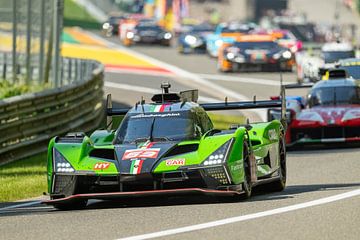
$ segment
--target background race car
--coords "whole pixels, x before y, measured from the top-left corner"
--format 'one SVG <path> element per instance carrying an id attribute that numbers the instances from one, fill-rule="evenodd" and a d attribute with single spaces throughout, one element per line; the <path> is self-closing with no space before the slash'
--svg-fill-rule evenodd
<path id="1" fill-rule="evenodd" d="M 280 46 L 271 35 L 244 35 L 246 36 L 239 37 L 234 44 L 224 44 L 220 51 L 218 59 L 218 69 L 223 72 L 242 71 L 262 71 L 271 70 L 292 71 L 292 68 L 295 62 L 293 53 L 288 49 Z"/>
<path id="2" fill-rule="evenodd" d="M 336 79 L 322 80 L 313 85 L 306 99 L 299 96 L 287 97 L 287 110 L 288 128 L 286 134 L 286 142 L 288 146 L 299 144 L 326 143 L 341 143 L 360 142 L 360 81 L 349 78 L 347 79 Z M 279 110 L 273 109 L 268 111 L 268 120 L 279 118 Z M 286 88 L 311 87 L 311 85 L 290 85 Z"/>
<path id="3" fill-rule="evenodd" d="M 201 24 L 192 26 L 188 31 L 181 34 L 178 39 L 178 49 L 179 53 L 192 53 L 196 52 L 205 53 L 206 51 L 206 37 L 213 32 L 214 28 L 213 26 L 207 23 L 203 23 Z"/>
<path id="4" fill-rule="evenodd" d="M 360 80 L 360 59 L 358 58 L 351 58 L 347 59 L 344 59 L 340 60 L 338 66 L 336 66 L 340 69 L 342 69 L 346 70 L 350 77 L 354 78 L 355 79 Z"/>
<path id="5" fill-rule="evenodd" d="M 172 33 L 171 33 L 167 31 L 152 20 L 148 20 L 143 20 L 138 23 L 134 28 L 127 31 L 126 36 L 123 42 L 125 46 L 128 46 L 139 43 L 154 44 L 158 44 L 166 46 L 170 46 L 172 38 L 173 38 Z"/>
<path id="6" fill-rule="evenodd" d="M 224 44 L 228 43 L 232 43 L 235 42 L 236 37 L 246 34 L 253 30 L 257 28 L 257 25 L 252 23 L 232 22 L 228 22 L 230 23 L 225 23 L 219 24 L 216 28 L 214 33 L 213 34 L 209 34 L 206 39 L 206 47 L 208 54 L 212 57 L 217 57 L 219 52 L 220 47 Z"/>
<path id="7" fill-rule="evenodd" d="M 85 207 L 88 199 L 109 199 L 118 197 L 196 193 L 250 197 L 253 185 L 268 184 L 268 188 L 277 191 L 284 190 L 286 182 L 286 157 L 284 137 L 285 129 L 281 121 L 275 120 L 270 122 L 256 123 L 233 126 L 228 130 L 221 131 L 214 128 L 205 110 L 219 110 L 249 108 L 285 107 L 285 102 L 278 101 L 236 102 L 197 104 L 197 91 L 189 91 L 178 94 L 168 92 L 168 85 L 164 87 L 164 93 L 152 96 L 153 103 L 139 103 L 130 109 L 112 109 L 109 98 L 107 112 L 109 116 L 127 113 L 117 131 L 98 130 L 88 137 L 83 134 L 70 134 L 64 137 L 55 137 L 50 141 L 48 153 L 48 189 L 51 199 L 44 202 L 60 209 Z M 286 111 L 282 108 L 283 117 Z"/>

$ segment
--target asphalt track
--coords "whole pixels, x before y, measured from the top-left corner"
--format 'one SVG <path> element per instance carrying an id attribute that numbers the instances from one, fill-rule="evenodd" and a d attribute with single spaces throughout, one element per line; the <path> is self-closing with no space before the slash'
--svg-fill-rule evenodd
<path id="1" fill-rule="evenodd" d="M 250 200 L 235 202 L 228 199 L 218 199 L 198 196 L 181 198 L 137 199 L 110 202 L 92 201 L 84 211 L 58 211 L 35 200 L 0 205 L 0 239 L 119 239 L 127 237 L 134 239 L 143 239 L 152 236 L 164 239 L 359 239 L 360 229 L 360 148 L 345 148 L 334 146 L 330 148 L 318 148 L 304 149 L 288 152 L 288 182 L 285 191 L 278 193 L 270 193 L 263 189 L 258 189 Z M 190 88 L 200 88 L 201 101 L 221 100 L 224 92 L 214 89 L 214 85 L 226 90 L 232 100 L 243 98 L 252 99 L 254 94 L 259 99 L 266 99 L 271 95 L 277 95 L 279 91 L 279 73 L 248 73 L 228 74 L 224 77 L 216 71 L 216 61 L 204 55 L 179 55 L 174 48 L 167 48 L 152 46 L 134 46 L 131 50 L 152 57 L 166 64 L 178 67 L 180 76 L 170 76 L 159 74 L 145 75 L 141 72 L 133 73 L 125 73 L 120 70 L 105 73 L 105 93 L 112 93 L 114 99 L 118 104 L 131 105 L 143 96 L 148 100 L 153 93 L 163 81 L 171 81 L 174 90 L 184 90 Z M 283 77 L 285 82 L 295 82 L 295 73 L 285 73 Z M 306 90 L 294 91 L 294 94 L 304 94 Z M 222 220 L 221 224 L 212 222 Z"/>

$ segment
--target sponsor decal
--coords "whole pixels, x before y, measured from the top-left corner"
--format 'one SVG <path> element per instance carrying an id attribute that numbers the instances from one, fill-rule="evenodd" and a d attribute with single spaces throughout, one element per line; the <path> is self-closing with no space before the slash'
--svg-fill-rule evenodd
<path id="1" fill-rule="evenodd" d="M 101 170 L 109 168 L 110 164 L 111 163 L 106 163 L 98 162 L 100 163 L 96 163 L 94 166 L 94 170 Z"/>
<path id="2" fill-rule="evenodd" d="M 165 161 L 167 167 L 168 166 L 181 166 L 185 165 L 185 159 L 169 159 Z"/>
<path id="3" fill-rule="evenodd" d="M 182 115 L 179 113 L 159 113 L 155 114 L 139 114 L 129 117 L 133 119 L 144 118 L 151 118 L 158 117 L 162 118 L 169 117 L 178 117 Z"/>
<path id="4" fill-rule="evenodd" d="M 237 165 L 232 165 L 231 168 L 232 171 L 237 171 L 241 169 L 242 167 L 242 165 L 240 164 L 235 164 Z"/>
<path id="5" fill-rule="evenodd" d="M 140 149 L 136 149 L 126 150 L 122 158 L 122 160 L 138 159 L 145 158 L 149 158 L 153 159 L 157 158 L 160 150 L 160 148 L 144 148 Z"/>

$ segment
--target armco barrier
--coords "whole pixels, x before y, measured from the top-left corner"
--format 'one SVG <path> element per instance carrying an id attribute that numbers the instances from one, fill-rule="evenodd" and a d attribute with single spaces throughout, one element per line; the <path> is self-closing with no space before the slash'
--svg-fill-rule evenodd
<path id="1" fill-rule="evenodd" d="M 57 89 L 46 90 L 38 93 L 23 95 L 0 100 L 0 165 L 5 163 L 34 155 L 45 151 L 50 138 L 56 135 L 60 135 L 72 131 L 89 131 L 99 126 L 100 123 L 103 118 L 103 66 L 97 62 L 82 60 L 85 65 L 88 65 L 87 71 L 90 67 L 92 71 L 88 74 L 87 79 L 80 79 L 83 81 L 76 81 L 65 86 Z"/>

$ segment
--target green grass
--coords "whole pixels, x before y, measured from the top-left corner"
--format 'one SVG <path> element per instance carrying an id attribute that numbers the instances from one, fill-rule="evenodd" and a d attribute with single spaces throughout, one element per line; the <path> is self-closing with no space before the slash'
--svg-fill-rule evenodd
<path id="1" fill-rule="evenodd" d="M 97 22 L 95 18 L 94 18 L 87 12 L 85 8 L 82 7 L 77 4 L 72 0 L 65 0 L 64 3 L 64 18 L 68 19 L 81 20 L 85 20 L 91 22 Z"/>
<path id="2" fill-rule="evenodd" d="M 49 87 L 46 85 L 33 85 L 29 86 L 24 83 L 17 83 L 13 84 L 9 82 L 6 80 L 0 79 L 0 99 L 6 98 L 23 94 L 28 93 L 39 92 Z M 22 79 L 20 82 L 24 82 Z"/>
<path id="3" fill-rule="evenodd" d="M 0 167 L 0 202 L 6 202 L 28 198 L 41 196 L 43 192 L 46 192 L 46 184 L 47 186 L 46 177 L 46 152 L 32 157 L 27 159 L 21 160 L 1 166 Z"/>
<path id="4" fill-rule="evenodd" d="M 246 119 L 244 116 L 238 115 L 226 115 L 209 113 L 208 114 L 214 125 L 214 128 L 223 130 L 225 129 L 229 129 L 229 127 L 233 124 L 244 124 Z"/>

